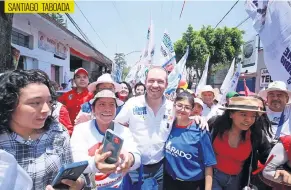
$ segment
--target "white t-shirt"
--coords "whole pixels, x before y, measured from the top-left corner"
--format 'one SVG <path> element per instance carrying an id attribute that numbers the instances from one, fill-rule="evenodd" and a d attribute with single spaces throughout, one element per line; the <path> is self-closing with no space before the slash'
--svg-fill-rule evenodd
<path id="1" fill-rule="evenodd" d="M 159 110 L 155 116 L 154 112 L 148 105 L 145 99 L 145 95 L 134 97 L 126 102 L 117 116 L 116 115 L 115 121 L 122 123 L 129 123 L 129 128 L 133 135 L 134 139 L 138 145 L 138 149 L 142 152 L 142 164 L 146 165 L 158 163 L 160 161 L 164 158 L 164 147 L 169 135 L 171 131 L 174 118 L 173 109 L 173 102 L 163 98 L 163 102 Z"/>
<path id="2" fill-rule="evenodd" d="M 270 141 L 274 141 L 274 138 L 276 134 L 278 126 L 282 112 L 275 112 L 271 110 L 267 107 L 266 109 L 267 113 L 267 115 L 269 119 L 273 124 L 272 125 L 272 132 L 273 138 L 268 140 Z M 286 105 L 284 111 L 284 123 L 281 131 L 280 136 L 290 135 L 291 133 L 291 122 L 290 118 L 291 110 L 291 105 Z"/>
<path id="3" fill-rule="evenodd" d="M 207 120 L 208 120 L 213 117 L 218 115 L 222 115 L 224 111 L 220 109 L 218 109 L 222 107 L 222 106 L 218 104 L 217 105 L 213 104 L 210 109 L 206 104 L 203 104 L 203 107 L 202 116 L 207 118 Z"/>
<path id="4" fill-rule="evenodd" d="M 84 173 L 95 173 L 95 182 L 98 188 L 98 189 L 109 188 L 114 188 L 119 187 L 121 183 L 123 178 L 121 174 L 115 174 L 113 173 L 109 175 L 103 174 L 98 172 L 98 170 L 95 165 L 94 156 L 95 150 L 92 150 L 97 143 L 102 143 L 104 136 L 98 129 L 96 126 L 96 120 L 91 120 L 84 123 L 82 123 L 74 127 L 74 130 L 71 139 L 71 145 L 74 162 L 82 161 L 87 160 L 89 163 L 88 167 L 85 169 Z M 121 152 L 124 150 L 133 154 L 135 160 L 134 164 L 131 169 L 132 170 L 139 168 L 141 162 L 141 158 L 140 153 L 137 148 L 137 144 L 134 141 L 132 135 L 127 127 L 125 127 L 119 124 L 115 123 L 114 128 L 114 132 L 118 134 L 124 140 Z"/>

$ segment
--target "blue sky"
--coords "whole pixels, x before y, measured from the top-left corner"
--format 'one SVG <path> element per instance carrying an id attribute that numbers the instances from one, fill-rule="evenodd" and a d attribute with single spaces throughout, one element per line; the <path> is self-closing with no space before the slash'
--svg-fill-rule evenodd
<path id="1" fill-rule="evenodd" d="M 159 50 L 163 33 L 166 27 L 174 42 L 182 37 L 182 33 L 185 32 L 189 24 L 193 26 L 195 30 L 199 30 L 203 25 L 210 25 L 214 27 L 236 1 L 186 1 L 183 13 L 180 20 L 179 15 L 184 1 L 75 1 L 78 5 L 92 25 L 102 40 L 102 42 L 98 37 L 82 15 L 79 9 L 75 5 L 75 13 L 71 16 L 91 41 L 97 49 L 108 57 L 113 60 L 115 52 L 128 53 L 134 51 L 140 51 L 145 47 L 147 29 L 150 23 L 150 18 L 152 18 L 154 25 L 155 42 L 156 46 L 155 60 L 159 60 Z M 235 27 L 248 16 L 244 8 L 244 1 L 240 1 L 218 27 L 226 26 L 231 27 Z M 250 40 L 256 33 L 252 26 L 252 22 L 250 19 L 238 28 L 245 30 L 244 40 Z M 140 53 L 134 53 L 125 57 L 128 64 L 132 64 L 136 62 L 139 57 Z M 81 35 L 68 20 L 68 28 L 73 32 L 79 36 Z M 106 47 L 103 45 L 103 41 Z"/>

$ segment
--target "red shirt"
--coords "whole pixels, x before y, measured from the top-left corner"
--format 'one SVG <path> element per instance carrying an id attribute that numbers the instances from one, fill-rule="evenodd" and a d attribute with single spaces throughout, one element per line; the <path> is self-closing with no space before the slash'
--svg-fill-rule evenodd
<path id="1" fill-rule="evenodd" d="M 227 174 L 232 175 L 238 175 L 242 170 L 243 165 L 246 159 L 250 156 L 252 148 L 251 143 L 250 135 L 250 131 L 248 131 L 246 135 L 246 137 L 245 141 L 243 141 L 239 142 L 239 144 L 237 148 L 230 147 L 230 146 L 228 142 L 228 134 L 226 131 L 222 139 L 218 136 L 215 139 L 213 144 L 213 148 L 216 155 L 217 164 L 215 167 L 219 170 Z"/>
<path id="2" fill-rule="evenodd" d="M 94 96 L 95 95 L 87 90 L 89 89 L 86 89 L 79 93 L 75 90 L 77 89 L 74 89 L 70 91 L 65 93 L 61 96 L 58 99 L 59 102 L 65 105 L 69 113 L 72 124 L 74 125 L 75 120 L 81 108 L 81 105 L 86 102 L 90 101 Z"/>

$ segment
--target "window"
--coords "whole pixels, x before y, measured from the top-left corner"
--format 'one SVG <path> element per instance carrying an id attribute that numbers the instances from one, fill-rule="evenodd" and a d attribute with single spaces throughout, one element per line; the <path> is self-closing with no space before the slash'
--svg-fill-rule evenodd
<path id="1" fill-rule="evenodd" d="M 51 80 L 57 82 L 55 83 L 60 84 L 60 67 L 55 65 L 51 65 Z"/>
<path id="2" fill-rule="evenodd" d="M 25 63 L 24 59 L 26 59 L 22 56 L 20 56 L 18 63 L 17 70 L 24 70 L 25 68 Z"/>
<path id="3" fill-rule="evenodd" d="M 12 43 L 17 44 L 17 45 L 29 48 L 29 36 L 27 36 L 13 30 L 12 33 Z"/>

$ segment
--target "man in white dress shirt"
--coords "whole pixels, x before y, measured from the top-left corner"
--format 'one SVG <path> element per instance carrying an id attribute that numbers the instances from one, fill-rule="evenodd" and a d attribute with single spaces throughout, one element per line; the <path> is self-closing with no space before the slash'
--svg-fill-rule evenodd
<path id="1" fill-rule="evenodd" d="M 202 116 L 206 117 L 208 119 L 215 116 L 220 115 L 224 112 L 218 108 L 222 107 L 222 106 L 218 104 L 216 106 L 214 103 L 214 98 L 216 97 L 216 93 L 217 93 L 210 85 L 206 85 L 202 87 L 199 92 L 199 96 L 200 96 L 204 104 L 203 109 Z"/>
<path id="2" fill-rule="evenodd" d="M 267 89 L 260 92 L 259 91 L 259 96 L 267 100 L 267 114 L 269 119 L 272 123 L 272 126 L 273 138 L 268 140 L 270 140 L 270 142 L 275 143 L 276 141 L 275 137 L 277 132 L 278 133 L 277 135 L 281 136 L 290 135 L 291 129 L 290 121 L 291 105 L 289 104 L 291 99 L 291 91 L 287 90 L 286 84 L 282 81 L 275 81 L 269 84 Z M 278 128 L 279 123 L 282 116 L 282 127 L 278 129 Z M 284 114 L 281 113 L 284 112 Z"/>
<path id="3" fill-rule="evenodd" d="M 153 178 L 156 180 L 159 190 L 163 190 L 163 169 L 164 147 L 172 128 L 172 124 L 174 119 L 173 110 L 173 102 L 167 100 L 163 94 L 168 84 L 167 78 L 168 76 L 167 71 L 161 67 L 154 67 L 149 69 L 147 74 L 145 83 L 146 89 L 146 94 L 129 99 L 124 105 L 120 112 L 115 119 L 117 122 L 129 124 L 129 128 L 133 135 L 134 140 L 137 142 L 139 151 L 142 153 L 141 160 L 143 166 L 142 177 L 144 181 Z M 133 184 L 136 185 L 138 184 L 139 173 L 138 169 L 129 173 Z M 200 126 L 205 126 L 207 122 L 204 120 L 199 120 L 197 115 L 196 119 L 196 123 L 201 122 Z"/>

